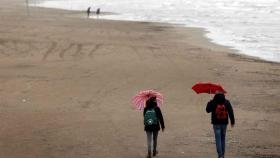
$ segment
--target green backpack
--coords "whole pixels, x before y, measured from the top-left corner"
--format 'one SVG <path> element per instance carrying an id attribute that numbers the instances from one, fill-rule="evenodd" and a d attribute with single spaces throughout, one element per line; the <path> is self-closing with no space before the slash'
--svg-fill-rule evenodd
<path id="1" fill-rule="evenodd" d="M 145 114 L 144 117 L 144 125 L 146 126 L 150 125 L 154 125 L 158 124 L 158 120 L 156 114 L 155 109 L 148 109 Z"/>

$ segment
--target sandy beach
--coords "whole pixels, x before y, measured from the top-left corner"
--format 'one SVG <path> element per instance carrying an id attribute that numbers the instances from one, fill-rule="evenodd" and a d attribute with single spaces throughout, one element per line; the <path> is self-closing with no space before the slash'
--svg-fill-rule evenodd
<path id="1" fill-rule="evenodd" d="M 204 30 L 196 28 L 187 28 L 157 23 L 114 21 L 86 18 L 86 13 L 38 8 L 29 8 L 29 16 L 24 1 L 16 0 L 1 0 L 0 5 L 0 152 L 0 158 L 144 158 L 146 154 L 146 136 L 143 129 L 143 119 L 142 112 L 133 109 L 130 98 L 140 90 L 155 89 L 163 93 L 165 99 L 162 108 L 166 126 L 165 132 L 159 134 L 158 158 L 216 158 L 216 153 L 212 126 L 210 122 L 210 115 L 205 112 L 206 103 L 214 96 L 206 94 L 197 95 L 191 88 L 196 82 L 207 81 L 220 83 L 228 91 L 227 98 L 232 102 L 236 119 L 236 124 L 234 128 L 228 127 L 227 136 L 227 148 L 226 155 L 230 158 L 280 158 L 280 63 L 268 62 L 236 54 L 234 50 L 210 43 L 203 35 Z"/>

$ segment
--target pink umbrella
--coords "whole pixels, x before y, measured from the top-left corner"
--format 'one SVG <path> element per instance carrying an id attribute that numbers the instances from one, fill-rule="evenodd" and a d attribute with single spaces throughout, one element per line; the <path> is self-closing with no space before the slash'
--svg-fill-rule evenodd
<path id="1" fill-rule="evenodd" d="M 143 110 L 146 105 L 146 101 L 150 98 L 152 97 L 156 97 L 157 102 L 157 106 L 161 106 L 163 102 L 163 95 L 160 93 L 154 90 L 143 90 L 145 91 L 140 91 L 138 94 L 133 97 L 132 102 L 135 107 L 139 110 Z"/>

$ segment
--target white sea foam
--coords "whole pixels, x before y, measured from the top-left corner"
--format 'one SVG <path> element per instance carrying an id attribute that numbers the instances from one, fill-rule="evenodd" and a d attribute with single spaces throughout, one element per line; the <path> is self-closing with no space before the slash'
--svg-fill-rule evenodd
<path id="1" fill-rule="evenodd" d="M 231 47 L 238 50 L 241 53 L 260 58 L 266 60 L 280 62 L 280 0 L 195 0 L 197 1 L 191 0 L 96 0 L 92 1 L 86 0 L 32 0 L 34 1 L 33 5 L 44 7 L 65 9 L 72 10 L 85 10 L 90 6 L 94 9 L 101 8 L 101 11 L 118 13 L 115 15 L 110 15 L 102 16 L 102 18 L 108 19 L 125 20 L 140 21 L 163 22 L 179 24 L 187 26 L 198 27 L 202 27 L 209 31 L 207 35 L 213 42 Z"/>

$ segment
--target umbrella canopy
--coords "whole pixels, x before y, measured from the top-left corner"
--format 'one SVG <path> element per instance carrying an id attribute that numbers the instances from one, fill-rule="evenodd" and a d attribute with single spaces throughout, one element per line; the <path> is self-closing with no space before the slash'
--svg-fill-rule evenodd
<path id="1" fill-rule="evenodd" d="M 192 88 L 197 94 L 203 93 L 214 94 L 219 92 L 220 93 L 226 93 L 226 92 L 221 85 L 208 82 L 203 82 L 195 84 Z"/>
<path id="2" fill-rule="evenodd" d="M 145 91 L 141 91 L 133 97 L 132 102 L 132 104 L 137 108 L 135 109 L 142 110 L 144 109 L 146 105 L 146 101 L 152 97 L 156 97 L 157 105 L 157 106 L 161 106 L 163 102 L 163 95 L 160 93 L 154 90 L 143 90 Z"/>

